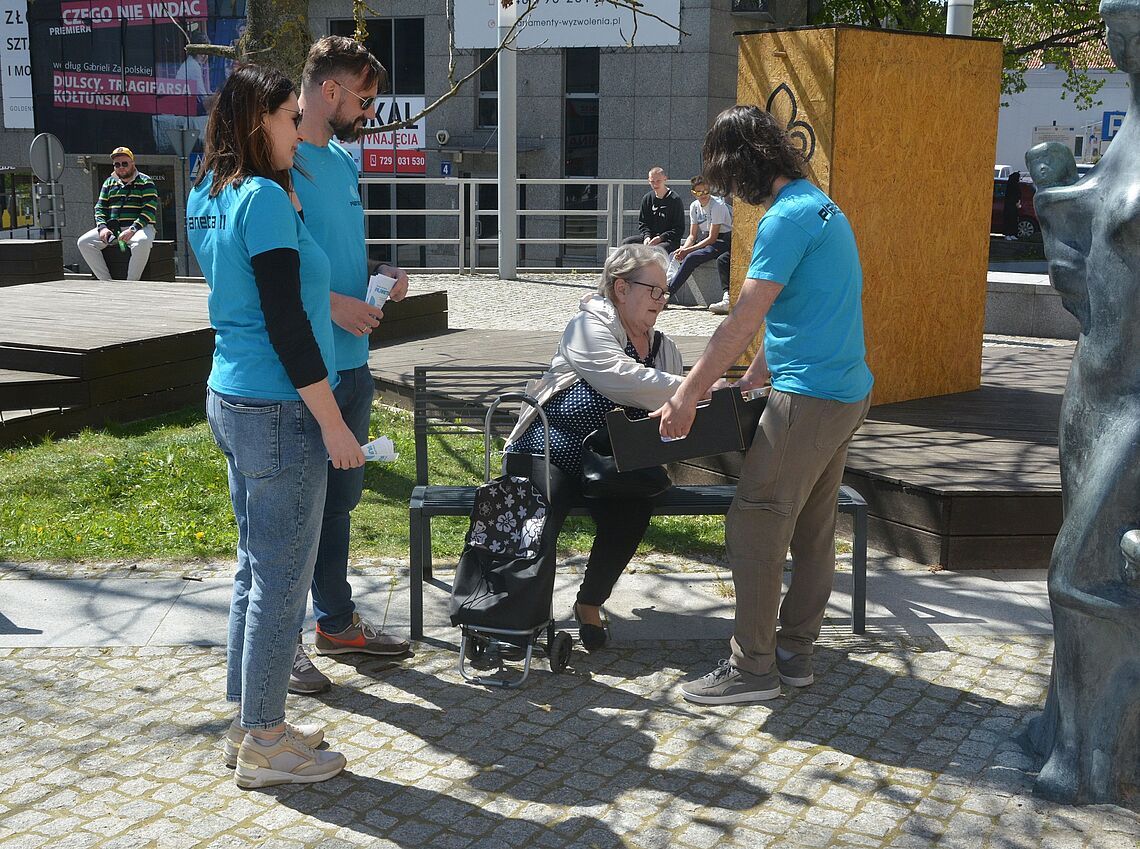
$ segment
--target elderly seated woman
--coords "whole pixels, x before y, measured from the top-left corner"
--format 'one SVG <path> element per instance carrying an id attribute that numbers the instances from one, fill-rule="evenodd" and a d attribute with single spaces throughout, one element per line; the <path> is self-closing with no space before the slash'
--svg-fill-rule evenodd
<path id="1" fill-rule="evenodd" d="M 578 312 L 567 325 L 548 371 L 527 389 L 546 413 L 550 428 L 551 462 L 551 502 L 544 534 L 544 557 L 556 557 L 557 537 L 571 506 L 580 497 L 582 440 L 605 423 L 606 413 L 621 406 L 633 418 L 666 403 L 682 380 L 682 358 L 674 342 L 653 327 L 667 300 L 666 255 L 658 248 L 635 244 L 618 247 L 606 261 L 597 291 L 582 298 Z M 647 530 L 651 513 L 650 499 L 587 499 L 597 532 L 573 610 L 583 647 L 592 652 L 605 646 L 607 638 L 600 611 Z M 507 443 L 504 472 L 544 480 L 544 435 L 541 421 L 533 407 L 524 407 Z"/>

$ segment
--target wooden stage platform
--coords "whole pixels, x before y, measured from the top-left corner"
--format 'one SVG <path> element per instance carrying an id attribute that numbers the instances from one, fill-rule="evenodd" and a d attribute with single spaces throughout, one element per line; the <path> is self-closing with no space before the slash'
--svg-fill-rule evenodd
<path id="1" fill-rule="evenodd" d="M 1059 408 L 1074 346 L 989 344 L 983 350 L 983 386 L 976 391 L 875 407 L 852 445 L 845 481 L 860 491 L 869 502 L 871 546 L 918 561 L 954 569 L 1046 566 L 1062 515 L 1057 448 Z M 391 400 L 407 403 L 411 396 L 412 372 L 416 364 L 533 364 L 539 373 L 548 363 L 560 334 L 553 332 L 525 334 L 511 331 L 456 330 L 433 337 L 406 340 L 374 350 L 370 363 L 378 388 Z M 715 481 L 733 477 L 740 464 L 738 455 L 691 462 L 673 470 L 676 481 L 688 483 Z M 694 363 L 708 341 L 703 337 L 678 337 L 677 342 L 687 363 Z"/>
<path id="2" fill-rule="evenodd" d="M 202 407 L 214 346 L 214 333 L 208 318 L 208 290 L 204 282 L 104 281 L 76 277 L 0 287 L 0 447 L 49 434 L 64 436 L 85 428 L 146 418 L 190 406 Z M 375 342 L 423 332 L 447 331 L 447 293 L 443 290 L 414 290 L 402 302 L 387 305 L 381 331 L 373 334 Z"/>
<path id="3" fill-rule="evenodd" d="M 1 444 L 9 445 L 44 433 L 67 434 L 86 427 L 147 417 L 201 403 L 213 349 L 213 333 L 206 316 L 206 288 L 202 285 L 167 282 L 109 282 L 70 279 L 0 287 L 0 370 Z"/>

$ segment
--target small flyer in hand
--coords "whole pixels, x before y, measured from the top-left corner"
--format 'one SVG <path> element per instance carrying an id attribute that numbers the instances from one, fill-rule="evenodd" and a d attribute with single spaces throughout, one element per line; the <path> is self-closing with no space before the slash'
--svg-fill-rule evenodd
<path id="1" fill-rule="evenodd" d="M 385 436 L 381 436 L 361 446 L 366 461 L 394 462 L 398 459 L 399 455 L 394 449 L 394 445 L 391 439 Z"/>
<path id="2" fill-rule="evenodd" d="M 389 296 L 392 289 L 397 281 L 393 278 L 378 272 L 370 276 L 365 300 L 368 304 L 381 309 Z"/>

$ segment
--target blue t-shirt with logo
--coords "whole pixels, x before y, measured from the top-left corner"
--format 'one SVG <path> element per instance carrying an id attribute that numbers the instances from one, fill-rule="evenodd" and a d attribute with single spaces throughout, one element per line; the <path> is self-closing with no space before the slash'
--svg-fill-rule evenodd
<path id="1" fill-rule="evenodd" d="M 269 339 L 250 258 L 271 250 L 285 248 L 298 251 L 300 260 L 301 299 L 333 386 L 337 385 L 329 302 L 329 264 L 324 252 L 310 235 L 285 191 L 272 180 L 251 176 L 221 191 L 216 198 L 210 198 L 211 173 L 191 191 L 187 203 L 187 225 L 189 241 L 210 288 L 208 303 L 210 321 L 215 330 L 215 350 L 208 385 L 217 392 L 244 397 L 289 400 L 300 399 Z"/>
<path id="2" fill-rule="evenodd" d="M 295 190 L 301 202 L 306 226 L 325 251 L 331 264 L 331 290 L 363 301 L 366 295 L 368 278 L 364 215 L 358 188 L 358 171 L 352 156 L 334 140 L 322 148 L 306 142 L 299 143 L 292 173 Z M 367 335 L 358 337 L 334 324 L 333 329 L 337 369 L 342 371 L 364 365 L 368 361 L 369 339 Z"/>
<path id="3" fill-rule="evenodd" d="M 767 313 L 764 346 L 773 387 L 781 391 L 850 403 L 863 400 L 870 391 L 874 380 L 866 364 L 862 307 L 862 273 L 853 231 L 844 213 L 818 188 L 805 179 L 797 179 L 783 187 L 759 223 L 747 277 L 784 284 Z"/>

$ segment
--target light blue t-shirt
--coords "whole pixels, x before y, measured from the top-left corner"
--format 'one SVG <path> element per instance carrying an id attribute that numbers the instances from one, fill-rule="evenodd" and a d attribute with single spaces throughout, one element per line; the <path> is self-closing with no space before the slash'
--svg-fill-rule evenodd
<path id="1" fill-rule="evenodd" d="M 245 397 L 296 401 L 299 397 L 269 339 L 250 258 L 273 249 L 288 248 L 299 252 L 302 302 L 329 374 L 330 385 L 336 385 L 329 299 L 329 265 L 327 257 L 311 236 L 281 186 L 266 178 L 250 177 L 221 191 L 216 198 L 210 198 L 211 174 L 191 191 L 187 202 L 187 225 L 189 241 L 210 288 L 208 303 L 210 321 L 215 330 L 215 350 L 208 385 L 217 392 Z"/>
<path id="2" fill-rule="evenodd" d="M 306 226 L 327 254 L 331 267 L 331 291 L 364 300 L 368 281 L 364 213 L 359 195 L 357 167 L 351 155 L 333 140 L 325 147 L 318 147 L 307 142 L 299 144 L 294 162 L 293 176 L 295 190 L 301 202 Z M 358 337 L 334 324 L 333 329 L 337 371 L 356 368 L 367 363 L 369 351 L 368 335 Z"/>
<path id="3" fill-rule="evenodd" d="M 758 225 L 748 278 L 773 281 L 784 286 L 767 313 L 764 346 L 773 387 L 781 391 L 852 403 L 866 398 L 874 381 L 866 362 L 861 298 L 862 274 L 855 238 L 846 216 L 824 193 L 805 179 L 793 180 L 780 191 Z"/>

